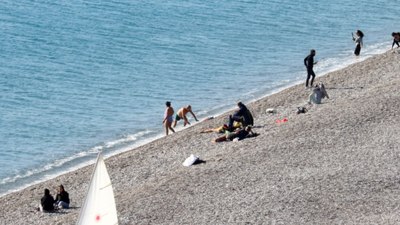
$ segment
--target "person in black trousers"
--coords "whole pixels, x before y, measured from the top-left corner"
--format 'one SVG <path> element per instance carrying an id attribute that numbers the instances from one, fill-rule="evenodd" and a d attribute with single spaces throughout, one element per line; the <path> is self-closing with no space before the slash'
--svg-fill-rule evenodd
<path id="1" fill-rule="evenodd" d="M 363 47 L 363 39 L 364 35 L 362 31 L 361 30 L 357 30 L 356 32 L 356 36 L 355 37 L 352 32 L 352 36 L 353 40 L 356 44 L 356 47 L 354 51 L 354 53 L 357 57 L 358 56 L 360 55 L 361 48 Z"/>
<path id="2" fill-rule="evenodd" d="M 313 66 L 318 63 L 316 62 L 314 62 L 314 57 L 316 54 L 316 52 L 313 48 L 310 52 L 310 53 L 304 60 L 304 65 L 306 66 L 307 70 L 306 88 L 308 88 L 309 80 L 311 77 L 311 81 L 310 85 L 312 88 L 314 82 L 315 74 L 313 70 Z"/>

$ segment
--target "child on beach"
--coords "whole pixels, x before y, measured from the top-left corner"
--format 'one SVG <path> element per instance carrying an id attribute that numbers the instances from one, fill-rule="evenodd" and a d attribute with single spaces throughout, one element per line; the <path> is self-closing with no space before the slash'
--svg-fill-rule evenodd
<path id="1" fill-rule="evenodd" d="M 166 135 L 168 135 L 170 129 L 173 132 L 175 132 L 173 128 L 171 127 L 173 120 L 174 109 L 171 106 L 171 102 L 168 101 L 164 104 L 166 104 L 166 109 L 164 115 L 163 123 L 165 128 Z"/>
<path id="2" fill-rule="evenodd" d="M 352 32 L 352 38 L 355 43 L 356 43 L 356 47 L 354 51 L 354 54 L 357 56 L 359 56 L 361 49 L 363 46 L 363 39 L 364 35 L 362 31 L 361 30 L 357 30 L 356 33 L 356 38 Z"/>

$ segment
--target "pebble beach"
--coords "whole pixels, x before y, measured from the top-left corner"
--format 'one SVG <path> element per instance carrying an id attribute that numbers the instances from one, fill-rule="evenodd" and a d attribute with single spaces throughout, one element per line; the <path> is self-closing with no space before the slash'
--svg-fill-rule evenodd
<path id="1" fill-rule="evenodd" d="M 105 160 L 113 185 L 119 220 L 119 224 L 396 224 L 400 223 L 400 135 L 400 54 L 389 51 L 322 76 L 318 75 L 314 83 L 323 82 L 330 97 L 318 105 L 306 104 L 311 90 L 304 89 L 304 84 L 299 84 L 253 102 L 245 103 L 253 114 L 255 121 L 253 131 L 260 135 L 237 142 L 212 143 L 220 134 L 199 132 L 204 129 L 218 127 L 224 123 L 229 112 L 211 120 L 196 123 L 188 128 Z M 75 224 L 86 193 L 93 168 L 91 165 L 9 194 L 0 198 L 0 225 L 44 224 L 53 225 Z M 58 184 L 63 184 L 71 197 L 71 208 L 54 213 L 41 213 L 36 210 L 45 188 L 49 188 L 53 195 Z M 193 153 L 206 162 L 185 168 L 181 163 Z M 308 111 L 303 114 L 296 114 L 297 107 L 306 107 Z M 266 113 L 267 108 L 275 108 L 277 113 Z M 275 123 L 285 118 L 287 122 Z"/>

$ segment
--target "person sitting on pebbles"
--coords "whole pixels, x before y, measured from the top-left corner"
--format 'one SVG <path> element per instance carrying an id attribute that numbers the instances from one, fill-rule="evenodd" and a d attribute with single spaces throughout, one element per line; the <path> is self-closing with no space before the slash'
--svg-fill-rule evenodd
<path id="1" fill-rule="evenodd" d="M 70 201 L 69 197 L 69 193 L 65 191 L 63 184 L 58 187 L 57 193 L 58 192 L 56 196 L 55 203 L 56 208 L 60 209 L 65 208 L 63 209 L 68 209 L 69 207 Z"/>
<path id="2" fill-rule="evenodd" d="M 55 201 L 53 197 L 50 193 L 49 189 L 46 188 L 44 191 L 44 195 L 41 199 L 41 201 L 38 210 L 42 212 L 53 212 L 54 210 L 54 205 Z"/>
<path id="3" fill-rule="evenodd" d="M 330 98 L 329 97 L 326 91 L 324 84 L 321 82 L 314 87 L 312 92 L 309 96 L 309 100 L 308 103 L 311 104 L 321 104 L 322 99 L 326 97 L 326 98 Z"/>
<path id="4" fill-rule="evenodd" d="M 254 120 L 252 115 L 250 111 L 242 102 L 238 102 L 237 105 L 239 109 L 236 111 L 235 111 L 233 115 L 229 115 L 229 122 L 228 124 L 229 130 L 234 130 L 234 123 L 236 122 L 241 123 L 242 126 L 245 127 L 249 125 L 253 126 L 254 124 Z"/>

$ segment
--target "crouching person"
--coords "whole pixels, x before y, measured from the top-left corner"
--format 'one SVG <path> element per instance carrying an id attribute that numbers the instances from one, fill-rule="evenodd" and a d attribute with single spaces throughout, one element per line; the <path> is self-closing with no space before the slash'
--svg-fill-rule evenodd
<path id="1" fill-rule="evenodd" d="M 326 97 L 326 98 L 330 98 L 329 97 L 326 91 L 324 84 L 321 82 L 320 83 L 316 85 L 313 89 L 312 93 L 309 96 L 309 102 L 307 103 L 320 104 L 321 104 L 322 99 Z"/>

